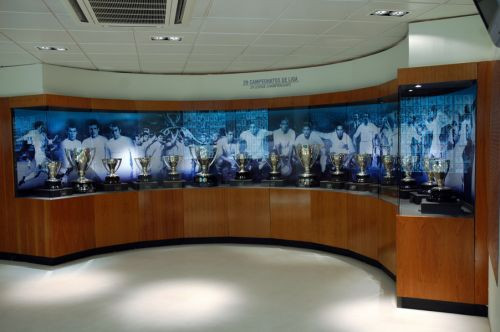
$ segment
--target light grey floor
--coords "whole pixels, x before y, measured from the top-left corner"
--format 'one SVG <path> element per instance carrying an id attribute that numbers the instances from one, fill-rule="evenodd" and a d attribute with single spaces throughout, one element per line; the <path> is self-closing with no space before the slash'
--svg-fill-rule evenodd
<path id="1" fill-rule="evenodd" d="M 319 331 L 358 332 L 426 331 L 481 332 L 489 331 L 487 318 L 403 309 L 396 308 L 394 282 L 377 269 L 352 259 L 313 251 L 275 247 L 236 245 L 194 245 L 137 250 L 101 256 L 53 268 L 0 262 L 0 331 L 13 331 L 212 331 L 298 331 L 302 332 Z"/>

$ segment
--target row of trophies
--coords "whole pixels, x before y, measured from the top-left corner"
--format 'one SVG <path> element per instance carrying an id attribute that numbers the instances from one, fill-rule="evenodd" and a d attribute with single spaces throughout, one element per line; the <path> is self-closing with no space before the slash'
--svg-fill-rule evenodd
<path id="1" fill-rule="evenodd" d="M 329 188 L 339 189 L 355 187 L 355 190 L 365 190 L 372 182 L 369 175 L 368 168 L 372 161 L 372 154 L 358 154 L 353 157 L 359 169 L 354 182 L 347 181 L 347 175 L 343 167 L 347 155 L 340 153 L 329 154 L 333 167 Z M 444 181 L 450 166 L 449 160 L 430 158 L 424 158 L 423 163 L 424 169 L 428 177 L 428 181 L 420 185 L 419 194 L 426 196 L 428 200 L 436 202 L 445 202 L 453 199 L 453 191 L 444 185 Z M 78 193 L 87 193 L 95 191 L 94 182 L 84 176 L 94 158 L 96 149 L 90 148 L 68 149 L 65 152 L 70 165 L 78 171 L 78 178 L 72 182 L 74 191 Z M 199 171 L 194 178 L 194 184 L 198 186 L 217 186 L 217 176 L 209 172 L 210 168 L 218 157 L 216 146 L 204 145 L 202 146 L 190 146 L 190 153 L 199 166 Z M 301 187 L 311 187 L 318 186 L 319 182 L 312 169 L 320 154 L 320 145 L 306 144 L 297 144 L 294 150 L 304 170 L 298 177 L 297 185 Z M 104 183 L 100 184 L 102 190 L 107 191 L 125 190 L 129 184 L 122 183 L 117 173 L 122 160 L 118 158 L 101 159 L 108 174 L 105 178 Z M 404 156 L 399 160 L 405 174 L 400 183 L 400 189 L 402 193 L 408 193 L 418 189 L 416 181 L 411 175 L 418 160 L 415 156 Z M 185 186 L 177 167 L 183 156 L 179 155 L 169 155 L 162 158 L 169 171 L 166 178 L 163 182 L 163 186 L 173 188 Z M 141 172 L 133 183 L 133 187 L 137 189 L 147 189 L 154 188 L 158 183 L 153 180 L 149 172 L 151 160 L 149 156 L 134 159 Z M 247 169 L 251 159 L 246 153 L 236 153 L 234 158 L 238 167 L 234 181 L 238 185 L 252 182 L 251 175 Z M 50 161 L 47 166 L 49 175 L 44 190 L 53 191 L 64 190 L 63 185 L 59 176 L 61 161 Z M 285 183 L 280 172 L 280 155 L 275 152 L 270 152 L 268 161 L 271 168 L 268 179 L 264 180 L 271 186 L 279 186 Z M 394 172 L 396 157 L 389 155 L 383 155 L 382 161 L 385 171 L 381 184 L 385 186 L 394 186 L 396 182 Z"/>

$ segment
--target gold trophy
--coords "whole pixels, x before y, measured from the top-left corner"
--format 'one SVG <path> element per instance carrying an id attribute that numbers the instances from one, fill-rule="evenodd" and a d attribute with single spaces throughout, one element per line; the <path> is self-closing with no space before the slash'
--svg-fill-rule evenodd
<path id="1" fill-rule="evenodd" d="M 141 173 L 138 177 L 138 182 L 150 182 L 152 181 L 152 177 L 149 173 L 150 169 L 151 157 L 144 157 L 134 158 L 134 159 L 137 165 L 141 171 Z"/>
<path id="2" fill-rule="evenodd" d="M 269 174 L 269 180 L 280 180 L 281 178 L 281 173 L 279 169 L 280 160 L 280 156 L 277 152 L 273 151 L 269 153 L 269 163 L 271 167 L 271 170 Z"/>
<path id="3" fill-rule="evenodd" d="M 298 184 L 299 187 L 310 187 L 317 186 L 318 182 L 311 170 L 319 155 L 320 151 L 319 145 L 313 144 L 296 144 L 295 147 L 295 151 L 298 157 L 298 158 L 304 169 L 303 173 L 299 175 Z"/>
<path id="4" fill-rule="evenodd" d="M 239 169 L 238 170 L 235 176 L 235 180 L 250 180 L 251 178 L 250 172 L 245 169 L 248 165 L 250 161 L 250 159 L 247 153 L 237 153 L 233 156 Z"/>
<path id="5" fill-rule="evenodd" d="M 47 166 L 48 174 L 48 178 L 45 182 L 45 185 L 46 189 L 50 189 L 52 190 L 57 189 L 61 189 L 62 188 L 62 184 L 61 180 L 57 178 L 57 176 L 61 168 L 62 164 L 61 162 L 57 161 L 49 161 L 46 166 Z"/>
<path id="6" fill-rule="evenodd" d="M 72 149 L 66 149 L 65 152 L 67 158 L 71 166 L 77 169 L 78 174 L 78 178 L 72 182 L 75 191 L 79 193 L 87 193 L 95 191 L 93 181 L 86 178 L 85 175 L 86 172 L 93 160 L 95 155 L 95 148 L 76 148 Z"/>
<path id="7" fill-rule="evenodd" d="M 178 155 L 166 155 L 168 156 L 163 156 L 162 160 L 169 170 L 168 174 L 167 175 L 167 181 L 178 181 L 182 178 L 181 177 L 180 173 L 177 171 L 177 167 L 181 160 L 182 160 L 182 156 Z"/>
<path id="8" fill-rule="evenodd" d="M 344 173 L 342 170 L 343 165 L 345 158 L 346 155 L 343 153 L 330 153 L 330 159 L 335 170 L 331 173 L 333 183 L 334 182 L 343 182 L 344 180 Z"/>
<path id="9" fill-rule="evenodd" d="M 408 156 L 403 156 L 401 159 L 401 165 L 405 174 L 405 176 L 401 181 L 401 189 L 408 191 L 414 189 L 416 185 L 416 180 L 411 176 L 415 166 L 417 160 L 417 156 L 412 156 L 406 155 Z"/>
<path id="10" fill-rule="evenodd" d="M 367 170 L 368 167 L 371 162 L 372 158 L 372 154 L 357 154 L 355 157 L 355 161 L 358 166 L 360 170 L 356 175 L 356 182 L 362 184 L 371 182 L 370 181 L 370 176 Z"/>
<path id="11" fill-rule="evenodd" d="M 192 156 L 196 161 L 200 168 L 200 172 L 197 173 L 194 178 L 194 184 L 200 186 L 213 186 L 217 185 L 217 180 L 216 175 L 210 173 L 209 169 L 215 161 L 217 157 L 217 147 L 214 145 L 207 145 L 195 146 L 193 145 L 188 148 L 190 148 L 190 152 Z"/>
<path id="12" fill-rule="evenodd" d="M 119 168 L 121 164 L 122 160 L 121 158 L 110 158 L 106 159 L 102 159 L 102 162 L 108 174 L 105 178 L 104 184 L 119 184 L 120 182 L 120 178 L 116 173 L 116 172 Z"/>
<path id="13" fill-rule="evenodd" d="M 450 160 L 436 159 L 432 165 L 432 171 L 434 176 L 436 180 L 437 186 L 431 189 L 430 195 L 427 199 L 432 202 L 436 202 L 440 203 L 447 202 L 453 202 L 455 199 L 453 191 L 451 188 L 445 186 L 445 180 L 450 168 Z"/>
<path id="14" fill-rule="evenodd" d="M 394 183 L 393 169 L 394 167 L 394 157 L 391 155 L 383 155 L 382 158 L 382 163 L 384 167 L 385 170 L 385 174 L 382 180 L 382 184 L 385 185 L 393 185 Z"/>
<path id="15" fill-rule="evenodd" d="M 427 181 L 421 184 L 422 192 L 424 194 L 430 194 L 432 188 L 436 187 L 436 183 L 434 179 L 434 177 L 433 166 L 436 160 L 437 159 L 433 158 L 425 157 L 423 160 L 423 168 L 427 176 Z"/>

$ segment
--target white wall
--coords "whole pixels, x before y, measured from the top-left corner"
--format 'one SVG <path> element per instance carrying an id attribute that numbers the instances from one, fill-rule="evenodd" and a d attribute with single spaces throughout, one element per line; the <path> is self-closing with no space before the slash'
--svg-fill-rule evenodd
<path id="1" fill-rule="evenodd" d="M 44 93 L 42 64 L 37 64 L 35 65 L 9 67 L 0 67 L 0 96 L 6 96 L 27 95 L 40 94 Z"/>
<path id="2" fill-rule="evenodd" d="M 498 52 L 495 46 L 489 37 L 488 33 L 479 15 L 415 23 L 410 24 L 409 29 L 409 66 L 412 67 L 447 64 L 482 61 L 495 59 L 500 59 Z"/>

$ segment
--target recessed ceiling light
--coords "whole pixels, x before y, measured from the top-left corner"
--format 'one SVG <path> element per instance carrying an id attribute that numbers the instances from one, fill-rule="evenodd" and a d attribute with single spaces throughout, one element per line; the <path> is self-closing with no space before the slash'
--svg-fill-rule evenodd
<path id="1" fill-rule="evenodd" d="M 423 86 L 419 84 L 418 84 L 414 86 L 416 87 L 414 88 L 420 88 Z"/>
<path id="2" fill-rule="evenodd" d="M 67 51 L 68 49 L 64 47 L 48 46 L 38 46 L 36 47 L 38 50 L 47 51 Z"/>
<path id="3" fill-rule="evenodd" d="M 156 41 L 181 41 L 182 39 L 182 37 L 178 36 L 172 36 L 154 35 L 156 36 L 151 36 L 151 40 Z"/>
<path id="4" fill-rule="evenodd" d="M 413 92 L 413 90 L 411 89 L 409 89 L 408 92 Z"/>
<path id="5" fill-rule="evenodd" d="M 409 13 L 408 11 L 394 10 L 377 10 L 373 12 L 369 15 L 380 16 L 385 16 L 400 17 L 405 15 Z"/>

